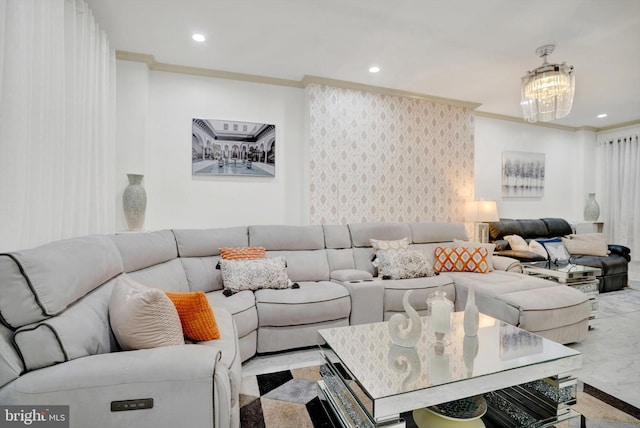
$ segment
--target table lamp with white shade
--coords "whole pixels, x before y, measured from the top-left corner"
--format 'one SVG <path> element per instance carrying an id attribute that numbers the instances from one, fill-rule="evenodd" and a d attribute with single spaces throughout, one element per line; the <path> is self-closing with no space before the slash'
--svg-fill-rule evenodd
<path id="1" fill-rule="evenodd" d="M 465 221 L 474 223 L 474 240 L 478 242 L 485 243 L 489 241 L 489 227 L 488 222 L 492 222 L 499 221 L 499 218 L 496 201 L 474 200 L 465 203 Z"/>

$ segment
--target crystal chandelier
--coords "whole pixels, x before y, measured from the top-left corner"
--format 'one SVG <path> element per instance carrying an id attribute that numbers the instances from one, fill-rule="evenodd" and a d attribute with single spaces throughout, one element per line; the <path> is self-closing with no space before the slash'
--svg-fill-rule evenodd
<path id="1" fill-rule="evenodd" d="M 536 49 L 536 54 L 543 59 L 543 64 L 521 78 L 521 104 L 525 120 L 529 122 L 547 122 L 567 116 L 571 110 L 574 96 L 575 79 L 573 72 L 573 66 L 567 66 L 565 62 L 561 64 L 549 64 L 546 57 L 554 51 L 555 45 L 545 45 Z"/>

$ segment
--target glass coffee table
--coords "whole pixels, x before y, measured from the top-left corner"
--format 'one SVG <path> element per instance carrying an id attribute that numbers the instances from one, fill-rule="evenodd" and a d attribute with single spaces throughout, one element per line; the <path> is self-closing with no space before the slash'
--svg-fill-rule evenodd
<path id="1" fill-rule="evenodd" d="M 481 314 L 478 336 L 466 337 L 463 330 L 463 312 L 453 313 L 452 330 L 442 342 L 429 327 L 431 318 L 422 316 L 423 332 L 414 348 L 404 348 L 392 344 L 386 322 L 350 326 L 319 330 L 319 337 L 327 344 L 320 347 L 325 363 L 321 369 L 320 389 L 340 425 L 347 427 L 405 427 L 408 414 L 418 426 L 433 426 L 433 417 L 450 422 L 466 421 L 468 427 L 543 427 L 580 416 L 568 406 L 575 404 L 577 380 L 569 373 L 581 367 L 581 353 L 488 316 Z"/>

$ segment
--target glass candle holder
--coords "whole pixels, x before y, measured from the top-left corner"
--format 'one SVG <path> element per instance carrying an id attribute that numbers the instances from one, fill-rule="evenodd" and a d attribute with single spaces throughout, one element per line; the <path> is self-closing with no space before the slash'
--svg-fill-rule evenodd
<path id="1" fill-rule="evenodd" d="M 427 301 L 428 308 L 431 319 L 431 328 L 435 333 L 438 340 L 442 340 L 445 338 L 446 334 L 450 332 L 452 327 L 452 314 L 454 306 L 453 302 L 446 297 L 446 292 L 438 290 L 431 294 Z"/>

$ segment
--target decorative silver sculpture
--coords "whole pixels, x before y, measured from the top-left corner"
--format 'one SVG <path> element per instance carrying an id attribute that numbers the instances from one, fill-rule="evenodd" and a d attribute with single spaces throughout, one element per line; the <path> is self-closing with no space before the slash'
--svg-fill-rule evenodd
<path id="1" fill-rule="evenodd" d="M 388 328 L 393 344 L 400 346 L 409 348 L 414 347 L 422 332 L 422 324 L 420 316 L 410 304 L 409 299 L 413 291 L 414 290 L 408 290 L 403 297 L 403 306 L 408 316 L 408 318 L 401 314 L 396 314 L 391 317 L 388 323 Z"/>

